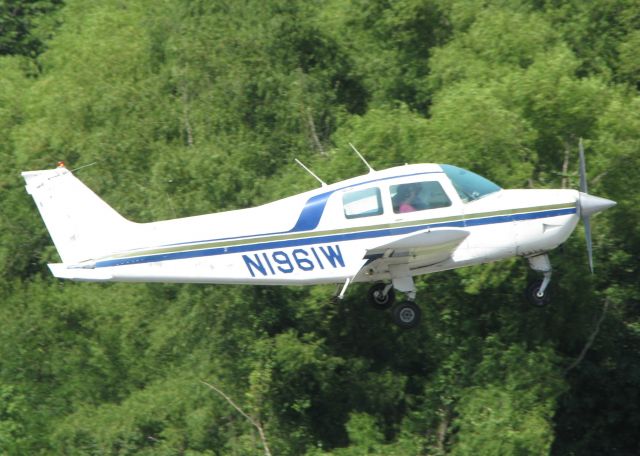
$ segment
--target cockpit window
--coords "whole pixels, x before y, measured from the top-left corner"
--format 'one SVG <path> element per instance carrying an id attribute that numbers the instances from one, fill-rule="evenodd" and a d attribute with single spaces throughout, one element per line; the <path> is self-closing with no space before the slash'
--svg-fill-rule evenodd
<path id="1" fill-rule="evenodd" d="M 449 178 L 463 202 L 469 202 L 483 197 L 489 194 L 497 192 L 501 190 L 499 186 L 485 178 L 467 170 L 450 165 L 440 165 L 444 172 Z"/>
<path id="2" fill-rule="evenodd" d="M 377 187 L 361 190 L 351 191 L 343 195 L 343 205 L 345 217 L 349 219 L 372 216 L 383 214 L 383 209 L 380 191 Z"/>
<path id="3" fill-rule="evenodd" d="M 447 196 L 439 182 L 435 181 L 419 182 L 394 185 L 390 186 L 390 191 L 394 213 L 401 213 L 432 209 L 450 206 L 451 202 Z"/>

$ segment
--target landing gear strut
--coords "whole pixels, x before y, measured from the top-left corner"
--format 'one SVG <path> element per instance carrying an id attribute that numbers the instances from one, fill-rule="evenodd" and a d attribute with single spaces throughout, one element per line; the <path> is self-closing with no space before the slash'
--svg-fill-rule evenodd
<path id="1" fill-rule="evenodd" d="M 391 274 L 393 288 L 400 292 L 405 293 L 407 300 L 396 304 L 392 309 L 392 318 L 395 324 L 404 329 L 410 329 L 415 327 L 420 323 L 421 317 L 421 309 L 415 304 L 416 292 L 416 288 L 408 264 L 402 264 L 390 265 L 389 270 Z"/>
<path id="2" fill-rule="evenodd" d="M 547 254 L 543 254 L 528 258 L 530 266 L 534 271 L 543 273 L 543 279 L 534 281 L 529 284 L 526 290 L 526 294 L 527 298 L 531 304 L 537 307 L 544 307 L 550 300 L 548 286 L 551 280 L 552 270 L 549 258 Z"/>

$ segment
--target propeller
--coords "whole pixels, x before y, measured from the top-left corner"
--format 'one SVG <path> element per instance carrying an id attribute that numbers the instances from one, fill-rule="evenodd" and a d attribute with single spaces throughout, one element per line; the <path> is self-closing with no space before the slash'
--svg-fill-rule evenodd
<path id="1" fill-rule="evenodd" d="M 584 224 L 589 266 L 592 273 L 594 272 L 593 258 L 592 239 L 590 221 L 591 215 L 605 210 L 618 204 L 614 201 L 588 194 L 585 157 L 582 138 L 579 139 L 579 163 L 580 185 L 580 196 L 579 200 L 580 212 L 581 217 Z"/>

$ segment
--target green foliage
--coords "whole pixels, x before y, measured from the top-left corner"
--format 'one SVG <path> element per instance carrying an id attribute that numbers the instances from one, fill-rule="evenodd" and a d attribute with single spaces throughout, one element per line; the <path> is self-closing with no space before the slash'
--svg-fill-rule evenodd
<path id="1" fill-rule="evenodd" d="M 43 51 L 45 39 L 49 38 L 56 11 L 62 4 L 62 0 L 3 0 L 0 4 L 0 55 L 24 55 L 34 57 Z"/>
<path id="2" fill-rule="evenodd" d="M 513 188 L 522 187 L 530 176 L 532 171 L 530 163 L 536 158 L 532 148 L 536 133 L 521 115 L 508 109 L 490 90 L 479 87 L 473 83 L 460 83 L 441 93 L 433 107 L 430 122 L 431 131 L 429 147 L 434 149 L 434 154 L 442 157 L 437 161 L 470 167 L 485 175 L 490 175 L 503 186 Z M 459 106 L 466 106 L 461 112 Z"/>
<path id="3" fill-rule="evenodd" d="M 634 51 L 640 44 L 640 30 L 635 30 L 628 35 L 625 41 L 621 42 L 618 47 L 618 51 L 620 56 L 618 66 L 619 64 L 619 70 L 618 72 L 621 78 L 632 84 L 635 84 L 636 88 L 640 89 L 640 65 L 635 57 Z"/>
<path id="4" fill-rule="evenodd" d="M 564 39 L 571 47 L 579 57 L 581 62 L 581 73 L 597 73 L 616 80 L 625 80 L 625 74 L 616 74 L 621 62 L 619 51 L 621 44 L 626 42 L 633 35 L 640 25 L 640 8 L 634 0 L 619 0 L 587 3 L 573 0 L 560 2 L 555 0 L 547 0 L 545 6 L 546 14 L 553 26 L 560 30 Z"/>
<path id="5" fill-rule="evenodd" d="M 24 444 L 25 440 L 24 428 L 25 414 L 27 410 L 24 396 L 18 392 L 14 386 L 2 384 L 0 387 L 0 451 L 9 454 L 18 454 L 25 448 Z"/>
<path id="6" fill-rule="evenodd" d="M 485 347 L 482 360 L 476 368 L 473 378 L 473 386 L 462 391 L 457 408 L 459 416 L 455 421 L 459 429 L 452 454 L 482 454 L 511 455 L 544 454 L 548 453 L 553 439 L 553 429 L 551 421 L 555 411 L 556 400 L 563 388 L 563 382 L 561 374 L 555 365 L 555 356 L 550 348 L 541 348 L 530 353 L 520 345 L 506 346 L 495 339 L 489 339 Z"/>
<path id="7" fill-rule="evenodd" d="M 204 381 L 217 387 L 263 429 L 274 455 L 548 454 L 636 454 L 640 418 L 640 326 L 637 259 L 640 254 L 640 199 L 634 190 L 640 178 L 640 116 L 637 1 L 625 0 L 585 2 L 378 0 L 196 2 L 192 1 L 2 1 L 0 27 L 0 264 L 0 454 L 119 454 L 256 455 L 265 453 L 256 427 Z M 19 176 L 21 170 L 48 168 L 61 159 L 77 170 L 82 179 L 125 216 L 140 222 L 252 206 L 312 188 L 318 183 L 291 162 L 296 156 L 328 182 L 367 172 L 350 148 L 352 142 L 376 169 L 414 162 L 450 163 L 477 171 L 505 187 L 577 187 L 577 138 L 585 138 L 591 192 L 617 200 L 618 207 L 593 219 L 597 275 L 588 276 L 581 230 L 553 255 L 555 305 L 544 310 L 527 307 L 520 294 L 530 274 L 524 262 L 514 260 L 422 277 L 416 283 L 425 320 L 419 329 L 403 333 L 362 301 L 367 287 L 354 285 L 343 303 L 331 303 L 333 287 L 277 288 L 185 285 L 81 284 L 53 280 L 46 265 L 59 259 Z"/>
<path id="8" fill-rule="evenodd" d="M 410 454 L 419 454 L 421 445 L 420 439 L 414 436 L 401 436 L 395 443 L 389 444 L 384 443 L 384 437 L 373 417 L 367 414 L 361 413 L 353 413 L 346 425 L 350 444 L 348 447 L 336 449 L 330 452 L 324 452 L 319 449 L 313 449 L 307 452 L 307 456 L 320 456 L 324 455 L 343 456 L 379 455 L 398 456 Z"/>

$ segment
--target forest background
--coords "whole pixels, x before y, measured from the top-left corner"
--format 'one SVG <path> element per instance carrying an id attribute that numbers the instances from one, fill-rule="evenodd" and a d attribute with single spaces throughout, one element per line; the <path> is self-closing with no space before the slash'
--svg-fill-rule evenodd
<path id="1" fill-rule="evenodd" d="M 0 8 L 0 454 L 265 455 L 260 426 L 273 455 L 481 455 L 640 455 L 640 328 L 638 258 L 640 250 L 640 134 L 640 4 L 635 0 L 483 0 L 306 0 L 67 0 L 2 0 Z M 352 141 L 376 169 L 408 162 L 445 162 L 471 169 L 507 188 L 577 188 L 577 140 L 584 137 L 591 193 L 618 201 L 619 205 L 594 219 L 596 274 L 589 274 L 582 228 L 552 255 L 554 304 L 542 309 L 528 307 L 521 293 L 532 274 L 522 259 L 425 276 L 417 281 L 424 318 L 419 330 L 401 331 L 364 302 L 365 286 L 353 286 L 343 303 L 332 303 L 333 286 L 283 288 L 147 284 L 80 284 L 53 279 L 45 265 L 58 258 L 35 206 L 24 189 L 19 171 L 49 168 L 62 159 L 72 168 L 92 164 L 77 175 L 126 217 L 140 222 L 247 207 L 313 188 L 318 184 L 292 162 L 296 156 L 331 183 L 367 171 L 347 145 Z M 254 421 L 248 420 L 207 383 L 225 393 Z"/>

